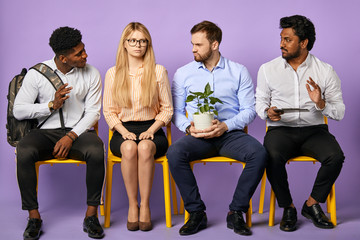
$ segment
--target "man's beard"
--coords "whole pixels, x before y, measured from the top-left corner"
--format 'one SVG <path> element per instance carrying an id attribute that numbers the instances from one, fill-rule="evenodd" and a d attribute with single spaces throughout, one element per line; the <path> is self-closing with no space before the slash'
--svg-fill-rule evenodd
<path id="1" fill-rule="evenodd" d="M 203 55 L 198 54 L 194 56 L 194 60 L 198 62 L 204 62 L 208 60 L 212 55 L 212 51 L 210 47 L 208 52 L 207 52 Z"/>
<path id="2" fill-rule="evenodd" d="M 300 49 L 301 51 L 300 46 L 295 53 L 288 55 L 284 56 L 284 53 L 282 53 L 282 57 L 286 60 L 288 61 L 289 60 L 294 59 L 300 56 Z M 281 48 L 282 50 L 284 49 L 282 48 Z"/>

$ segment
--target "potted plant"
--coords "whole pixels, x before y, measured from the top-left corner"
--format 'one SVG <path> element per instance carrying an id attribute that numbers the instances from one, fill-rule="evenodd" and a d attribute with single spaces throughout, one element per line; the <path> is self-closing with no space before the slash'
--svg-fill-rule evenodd
<path id="1" fill-rule="evenodd" d="M 207 83 L 205 87 L 204 92 L 192 92 L 190 91 L 191 94 L 187 96 L 186 102 L 197 101 L 197 110 L 198 111 L 193 114 L 193 119 L 196 130 L 197 129 L 201 130 L 209 127 L 212 126 L 212 120 L 214 120 L 214 114 L 218 116 L 218 112 L 215 109 L 214 105 L 216 104 L 214 103 L 224 103 L 218 98 L 209 96 L 214 92 L 210 90 L 212 89 L 211 88 L 209 83 Z"/>

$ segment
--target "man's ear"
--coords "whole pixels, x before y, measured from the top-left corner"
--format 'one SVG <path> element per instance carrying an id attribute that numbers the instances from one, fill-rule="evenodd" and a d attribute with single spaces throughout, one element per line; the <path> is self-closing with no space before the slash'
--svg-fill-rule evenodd
<path id="1" fill-rule="evenodd" d="M 214 41 L 211 45 L 212 50 L 215 50 L 219 48 L 219 42 L 218 41 Z"/>
<path id="2" fill-rule="evenodd" d="M 58 57 L 60 61 L 64 64 L 68 63 L 67 62 L 67 59 L 65 55 L 59 55 Z"/>
<path id="3" fill-rule="evenodd" d="M 301 49 L 302 48 L 304 49 L 307 48 L 308 43 L 308 39 L 306 39 L 300 42 Z"/>

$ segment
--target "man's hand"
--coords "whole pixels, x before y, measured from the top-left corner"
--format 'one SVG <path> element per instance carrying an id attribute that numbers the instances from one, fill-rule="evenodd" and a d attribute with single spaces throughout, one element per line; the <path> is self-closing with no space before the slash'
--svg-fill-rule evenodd
<path id="1" fill-rule="evenodd" d="M 276 110 L 278 108 L 274 106 L 272 107 L 267 110 L 267 114 L 268 118 L 272 121 L 277 121 L 281 120 L 281 114 L 282 114 L 284 113 Z"/>
<path id="2" fill-rule="evenodd" d="M 218 121 L 217 119 L 212 121 L 213 125 L 210 127 L 202 130 L 198 130 L 194 127 L 194 123 L 192 122 L 191 121 L 191 126 L 189 130 L 191 134 L 191 136 L 198 138 L 203 138 L 207 139 L 221 136 L 224 132 L 228 130 L 228 129 L 227 125 L 223 122 Z"/>
<path id="3" fill-rule="evenodd" d="M 72 146 L 73 142 L 71 138 L 65 135 L 65 136 L 60 139 L 56 144 L 54 148 L 53 153 L 52 153 L 54 157 L 60 159 L 64 159 L 67 157 L 70 150 Z"/>
<path id="4" fill-rule="evenodd" d="M 67 83 L 63 85 L 55 92 L 55 97 L 53 101 L 53 109 L 55 110 L 61 108 L 63 105 L 65 100 L 69 98 L 69 96 L 65 94 L 69 94 L 72 89 L 72 87 L 67 87 L 68 85 L 68 83 Z"/>
<path id="5" fill-rule="evenodd" d="M 311 77 L 310 76 L 308 81 L 307 79 L 307 83 L 306 86 L 310 99 L 316 104 L 319 109 L 323 109 L 325 106 L 325 102 L 321 97 L 321 90 L 319 86 L 315 83 Z M 312 91 L 310 87 L 310 86 L 310 84 L 313 89 Z"/>

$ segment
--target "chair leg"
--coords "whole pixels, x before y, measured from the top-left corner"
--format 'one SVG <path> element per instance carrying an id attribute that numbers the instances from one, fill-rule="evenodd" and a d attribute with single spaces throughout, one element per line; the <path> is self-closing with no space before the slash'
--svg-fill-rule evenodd
<path id="1" fill-rule="evenodd" d="M 185 210 L 184 219 L 184 223 L 185 223 L 189 220 L 190 214 L 189 215 L 188 211 Z"/>
<path id="2" fill-rule="evenodd" d="M 275 201 L 276 203 L 275 195 L 271 187 L 270 207 L 269 212 L 269 226 L 274 226 L 275 210 Z"/>
<path id="3" fill-rule="evenodd" d="M 38 193 L 38 187 L 39 173 L 39 166 L 41 166 L 37 163 L 35 163 L 35 167 L 37 180 L 36 185 L 36 193 Z"/>
<path id="4" fill-rule="evenodd" d="M 331 221 L 336 227 L 337 223 L 336 209 L 336 205 L 335 188 L 335 183 L 332 187 L 332 188 L 329 195 L 330 197 L 330 201 L 328 203 L 330 202 L 330 209 L 329 213 L 330 212 Z"/>
<path id="5" fill-rule="evenodd" d="M 166 225 L 168 228 L 172 227 L 171 218 L 171 204 L 170 191 L 169 172 L 169 168 L 167 160 L 162 163 L 163 171 L 164 190 L 165 214 L 166 220 Z"/>
<path id="6" fill-rule="evenodd" d="M 100 215 L 103 216 L 105 215 L 104 205 L 102 203 L 100 206 Z"/>
<path id="7" fill-rule="evenodd" d="M 330 197 L 330 192 L 329 194 L 326 201 L 327 211 L 327 213 L 330 213 L 331 209 L 330 211 L 330 200 L 331 202 Z"/>
<path id="8" fill-rule="evenodd" d="M 266 181 L 266 172 L 265 170 L 261 181 L 261 182 L 260 200 L 259 201 L 259 214 L 263 214 L 264 202 L 265 197 Z"/>
<path id="9" fill-rule="evenodd" d="M 184 214 L 184 203 L 182 197 L 180 200 L 180 204 L 179 213 L 180 215 Z"/>
<path id="10" fill-rule="evenodd" d="M 174 215 L 178 215 L 179 213 L 177 203 L 177 202 L 176 185 L 174 180 L 171 174 L 170 172 L 170 176 L 171 192 L 172 197 L 173 211 Z"/>
<path id="11" fill-rule="evenodd" d="M 246 214 L 246 223 L 249 228 L 252 227 L 251 214 L 252 216 L 252 199 L 250 199 L 249 205 L 249 209 L 247 213 Z"/>
<path id="12" fill-rule="evenodd" d="M 112 183 L 113 169 L 114 163 L 108 160 L 107 165 L 106 186 L 105 201 L 105 214 L 104 227 L 106 228 L 110 227 L 110 222 L 111 204 L 112 187 Z"/>

